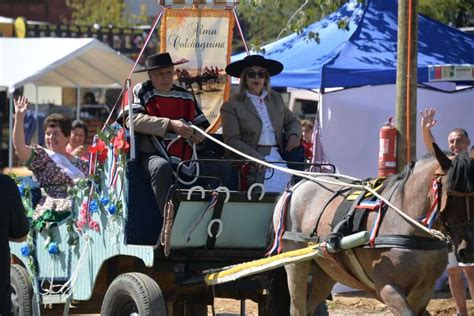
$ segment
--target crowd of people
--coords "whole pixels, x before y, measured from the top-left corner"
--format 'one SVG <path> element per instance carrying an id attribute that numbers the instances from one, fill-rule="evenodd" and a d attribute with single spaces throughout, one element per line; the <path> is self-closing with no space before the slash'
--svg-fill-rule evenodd
<path id="1" fill-rule="evenodd" d="M 139 139 L 138 155 L 140 163 L 151 184 L 160 213 L 163 214 L 169 187 L 178 179 L 184 187 L 199 184 L 211 187 L 228 185 L 236 166 L 225 161 L 199 162 L 188 163 L 178 170 L 178 166 L 182 161 L 193 159 L 196 150 L 204 150 L 207 140 L 188 124 L 193 124 L 204 130 L 209 127 L 209 123 L 192 93 L 173 82 L 174 66 L 186 61 L 174 62 L 168 52 L 148 56 L 145 67 L 138 71 L 147 72 L 149 79 L 136 85 L 133 89 L 132 117 L 128 117 L 126 110 L 116 120 L 129 128 L 132 123 Z M 285 156 L 299 147 L 305 152 L 300 161 L 311 162 L 313 155 L 313 123 L 308 120 L 301 121 L 287 108 L 280 94 L 271 89 L 271 78 L 284 70 L 280 62 L 257 55 L 250 55 L 242 60 L 231 63 L 225 68 L 226 74 L 240 79 L 238 93 L 221 106 L 223 142 L 243 153 L 258 159 L 286 167 Z M 28 105 L 27 97 L 19 97 L 15 102 L 13 141 L 18 157 L 32 172 L 34 178 L 42 189 L 43 195 L 34 212 L 32 224 L 41 229 L 49 222 L 61 220 L 70 214 L 72 203 L 67 194 L 67 190 L 77 180 L 85 177 L 88 173 L 88 149 L 85 143 L 88 133 L 86 125 L 80 121 L 72 122 L 62 114 L 52 114 L 44 120 L 44 147 L 25 144 L 24 119 Z M 459 314 L 467 316 L 466 297 L 462 274 L 466 276 L 471 294 L 474 289 L 474 266 L 458 264 L 454 255 L 450 252 L 448 270 L 450 288 Z M 10 227 L 2 227 L 2 252 L 0 258 L 6 262 L 7 240 L 20 240 L 28 231 L 23 207 L 14 193 L 5 213 L 11 215 Z M 288 184 L 291 178 L 287 173 L 268 168 L 254 167 L 246 175 L 249 184 L 261 183 L 267 192 L 282 192 Z M 451 131 L 448 137 L 449 150 L 455 155 L 469 150 L 470 141 L 467 132 L 458 128 Z M 434 109 L 427 109 L 422 112 L 421 128 L 428 151 L 433 152 L 431 128 L 436 124 Z M 0 177 L 1 189 L 13 191 L 11 182 Z M 229 150 L 225 157 L 232 159 L 242 158 Z M 0 290 L 6 293 L 5 284 L 1 283 Z"/>

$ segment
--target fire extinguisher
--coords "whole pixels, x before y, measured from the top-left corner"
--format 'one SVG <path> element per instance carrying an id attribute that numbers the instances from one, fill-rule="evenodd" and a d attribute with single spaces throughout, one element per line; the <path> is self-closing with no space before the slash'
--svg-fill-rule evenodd
<path id="1" fill-rule="evenodd" d="M 378 176 L 383 177 L 396 173 L 396 150 L 397 130 L 393 124 L 392 117 L 390 117 L 387 123 L 380 129 L 379 138 L 379 149 L 378 172 Z"/>

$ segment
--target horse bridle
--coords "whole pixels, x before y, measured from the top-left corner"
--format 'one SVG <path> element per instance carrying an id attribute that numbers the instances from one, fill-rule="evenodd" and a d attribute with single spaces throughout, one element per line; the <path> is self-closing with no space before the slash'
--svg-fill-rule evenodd
<path id="1" fill-rule="evenodd" d="M 465 203 L 465 208 L 467 221 L 463 223 L 455 224 L 449 224 L 445 217 L 448 216 L 444 213 L 446 206 L 442 209 L 442 178 L 447 174 L 443 171 L 437 170 L 434 177 L 433 182 L 433 186 L 437 189 L 430 191 L 434 193 L 434 200 L 433 205 L 436 201 L 437 207 L 437 211 L 440 216 L 443 226 L 449 231 L 452 229 L 468 227 L 474 227 L 474 219 L 471 215 L 470 205 L 470 199 L 474 197 L 474 192 L 461 192 L 450 190 L 446 190 L 447 200 L 449 197 L 456 198 L 464 198 L 466 202 Z"/>

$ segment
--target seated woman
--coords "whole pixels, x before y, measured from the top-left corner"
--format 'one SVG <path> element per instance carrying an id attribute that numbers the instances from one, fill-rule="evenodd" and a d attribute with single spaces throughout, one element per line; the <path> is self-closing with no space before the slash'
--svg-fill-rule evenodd
<path id="1" fill-rule="evenodd" d="M 87 127 L 83 121 L 79 120 L 73 120 L 72 125 L 71 134 L 69 142 L 66 147 L 66 152 L 74 156 L 82 159 L 87 161 L 89 159 L 89 155 L 88 148 L 85 144 L 87 138 L 88 132 Z"/>
<path id="2" fill-rule="evenodd" d="M 224 142 L 236 149 L 244 153 L 259 159 L 273 162 L 282 160 L 283 151 L 289 152 L 300 145 L 301 133 L 301 126 L 299 121 L 285 105 L 280 94 L 270 89 L 270 77 L 279 74 L 283 69 L 283 65 L 276 60 L 266 59 L 262 56 L 256 55 L 250 55 L 239 61 L 229 64 L 226 68 L 226 73 L 232 76 L 240 78 L 239 92 L 230 100 L 222 105 L 221 111 L 222 125 Z M 254 176 L 255 180 L 250 182 L 263 182 L 267 192 L 282 192 L 292 175 L 273 169 L 267 169 L 264 174 Z M 233 158 L 243 158 L 233 153 L 228 154 Z M 280 164 L 281 167 L 287 164 Z"/>
<path id="3" fill-rule="evenodd" d="M 73 186 L 75 181 L 86 177 L 88 168 L 88 163 L 66 152 L 66 147 L 69 141 L 71 130 L 71 123 L 68 118 L 60 114 L 54 114 L 50 115 L 46 118 L 44 123 L 46 148 L 36 145 L 30 147 L 25 144 L 24 129 L 24 118 L 27 110 L 28 100 L 26 97 L 21 97 L 14 101 L 15 107 L 15 121 L 13 131 L 13 143 L 19 157 L 33 173 L 34 178 L 39 184 L 42 189 L 42 199 L 36 207 L 33 217 L 36 228 L 41 229 L 47 225 L 47 222 L 59 221 L 67 217 L 70 213 L 72 205 L 72 200 L 67 198 L 67 188 Z"/>

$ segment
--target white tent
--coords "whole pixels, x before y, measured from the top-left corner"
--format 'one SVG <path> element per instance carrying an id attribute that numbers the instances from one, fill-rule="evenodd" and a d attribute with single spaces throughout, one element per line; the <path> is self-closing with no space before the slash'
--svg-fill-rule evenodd
<path id="1" fill-rule="evenodd" d="M 0 88 L 6 88 L 10 95 L 14 90 L 28 83 L 38 86 L 48 86 L 80 88 L 85 87 L 104 88 L 121 87 L 128 75 L 133 65 L 133 61 L 96 39 L 86 38 L 28 38 L 24 39 L 14 38 L 0 38 Z M 13 105 L 12 98 L 10 98 L 10 132 L 12 128 L 12 113 Z M 12 166 L 11 138 L 10 136 L 9 166 Z M 144 75 L 133 78 L 136 83 L 145 79 Z"/>
<path id="2" fill-rule="evenodd" d="M 327 159 L 337 167 L 340 173 L 362 178 L 373 177 L 377 175 L 379 147 L 379 130 L 390 117 L 395 117 L 395 103 L 396 85 L 380 85 L 341 90 L 324 94 L 319 114 L 319 119 L 321 126 L 321 139 Z M 472 125 L 474 118 L 474 88 L 458 91 L 448 92 L 427 87 L 417 87 L 417 105 L 418 114 L 416 124 L 416 156 L 411 159 L 421 158 L 427 152 L 423 143 L 420 125 L 420 111 L 427 107 L 433 107 L 437 110 L 436 118 L 438 122 L 432 129 L 435 139 L 442 149 L 447 149 L 447 137 L 452 128 L 459 127 L 466 129 L 471 136 L 474 132 Z"/>
<path id="3" fill-rule="evenodd" d="M 24 39 L 12 38 L 0 38 L 0 87 L 6 87 L 11 92 L 27 83 L 32 83 L 38 86 L 83 87 L 120 87 L 129 73 L 133 65 L 133 61 L 96 39 L 84 38 L 28 38 Z"/>

